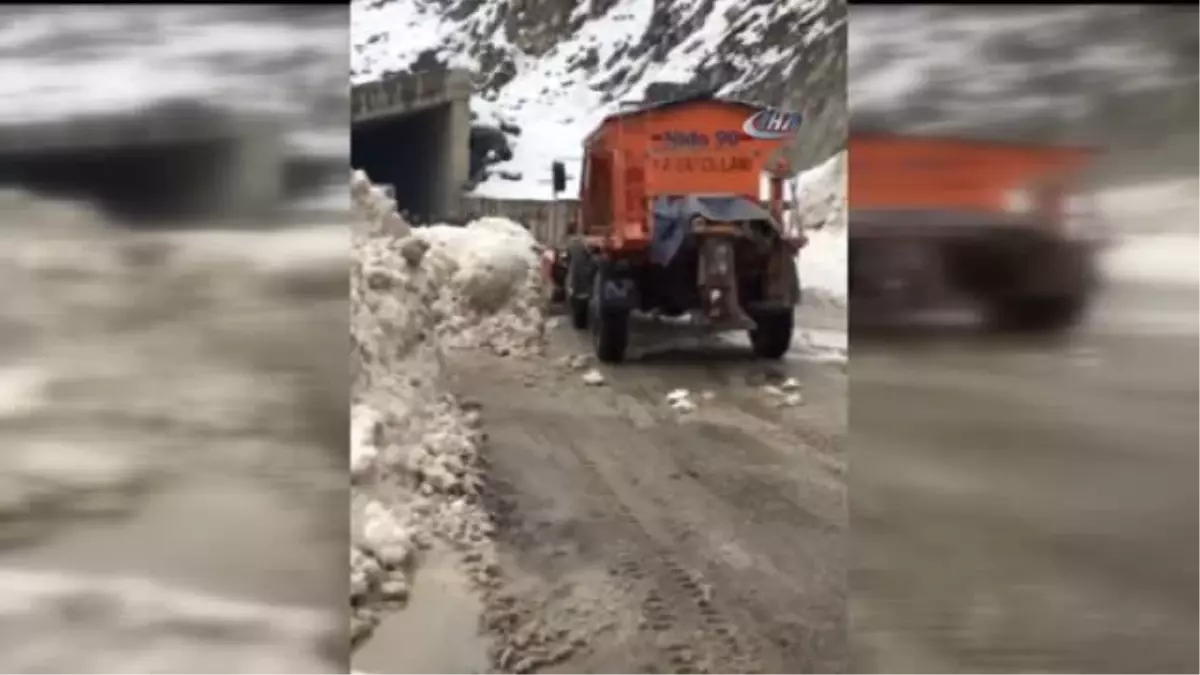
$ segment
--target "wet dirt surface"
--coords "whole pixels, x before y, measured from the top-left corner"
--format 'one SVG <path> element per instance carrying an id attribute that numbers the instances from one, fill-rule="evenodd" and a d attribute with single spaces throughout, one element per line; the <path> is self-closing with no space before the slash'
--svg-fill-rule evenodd
<path id="1" fill-rule="evenodd" d="M 481 601 L 466 574 L 462 573 L 453 554 L 442 551 L 425 556 L 414 589 L 403 611 L 389 614 L 374 631 L 372 638 L 353 654 L 352 668 L 357 672 L 380 673 L 473 673 L 487 671 L 489 640 L 478 631 L 479 618 L 483 611 Z"/>
<path id="2" fill-rule="evenodd" d="M 642 346 L 626 365 L 600 368 L 607 382 L 590 387 L 562 357 L 590 353 L 588 338 L 563 325 L 550 332 L 549 364 L 465 353 L 450 359 L 460 394 L 481 404 L 488 441 L 489 476 L 504 582 L 486 594 L 484 625 L 494 641 L 492 668 L 513 672 L 833 672 L 845 669 L 845 373 L 843 365 L 794 358 L 778 364 L 752 360 L 745 347 L 718 343 L 692 344 L 684 349 L 661 349 L 662 342 L 639 340 Z M 788 408 L 763 392 L 763 385 L 789 377 L 801 381 L 804 403 Z M 663 398 L 677 388 L 690 389 L 697 402 L 695 413 L 672 411 Z"/>
<path id="3" fill-rule="evenodd" d="M 1197 316 L 1197 290 L 1124 284 L 1110 287 L 1091 318 L 1069 341 L 1007 343 L 967 333 L 928 330 L 914 340 L 856 334 L 853 361 L 854 468 L 849 487 L 852 503 L 852 669 L 861 672 L 1196 672 L 1197 664 Z"/>

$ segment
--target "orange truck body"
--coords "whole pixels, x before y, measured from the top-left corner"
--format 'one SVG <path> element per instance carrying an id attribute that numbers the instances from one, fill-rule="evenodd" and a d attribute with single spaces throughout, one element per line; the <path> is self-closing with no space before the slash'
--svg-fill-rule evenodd
<path id="1" fill-rule="evenodd" d="M 727 100 L 701 99 L 665 104 L 610 116 L 586 139 L 584 169 L 581 178 L 581 206 L 577 231 L 587 236 L 590 245 L 613 252 L 645 249 L 651 236 L 651 210 L 654 198 L 665 195 L 712 194 L 736 194 L 759 200 L 761 177 L 766 170 L 780 177 L 788 170 L 781 151 L 791 133 L 774 138 L 758 138 L 745 131 L 753 116 L 772 114 L 756 106 Z M 774 180 L 772 202 L 781 203 L 780 181 Z"/>
<path id="2" fill-rule="evenodd" d="M 879 316 L 901 316 L 907 310 L 938 307 L 940 303 L 965 303 L 979 308 L 993 325 L 1008 330 L 1062 331 L 1076 324 L 1084 314 L 1098 282 L 1094 261 L 1099 225 L 1082 179 L 1098 153 L 1091 148 L 882 133 L 854 133 L 849 136 L 849 283 L 854 321 L 869 321 Z"/>
<path id="3" fill-rule="evenodd" d="M 1008 212 L 1010 195 L 1016 190 L 1032 190 L 1038 193 L 1037 211 L 1044 215 L 1056 214 L 1063 206 L 1062 199 L 1078 187 L 1076 182 L 1082 170 L 1093 162 L 1096 151 L 1090 148 L 1040 145 L 957 138 L 916 136 L 882 133 L 855 133 L 849 137 L 849 206 L 853 210 Z"/>

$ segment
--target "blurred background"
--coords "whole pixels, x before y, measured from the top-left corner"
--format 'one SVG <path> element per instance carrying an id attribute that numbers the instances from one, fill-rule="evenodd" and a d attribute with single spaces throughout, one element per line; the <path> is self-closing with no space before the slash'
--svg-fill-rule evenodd
<path id="1" fill-rule="evenodd" d="M 1098 281 L 1075 319 L 1041 331 L 1003 332 L 974 312 L 950 305 L 907 311 L 854 332 L 851 381 L 853 570 L 852 637 L 855 672 L 1197 672 L 1197 326 L 1198 322 L 1197 15 L 1195 6 L 914 7 L 852 7 L 848 66 L 853 151 L 856 129 L 995 140 L 1029 149 L 1088 143 L 1101 150 L 1073 186 L 1088 208 L 1079 233 L 1055 228 L 1054 236 L 1087 238 Z M 856 183 L 862 165 L 851 152 L 851 321 L 860 315 L 854 288 L 856 214 L 866 213 Z M 993 175 L 988 170 L 967 166 L 954 180 Z M 987 224 L 956 221 L 958 234 Z M 1014 282 L 994 289 L 999 296 L 1014 291 Z"/>
<path id="2" fill-rule="evenodd" d="M 347 664 L 345 620 L 347 516 L 347 318 L 348 6 L 4 6 L 0 14 L 0 284 L 6 292 L 0 315 L 0 668 L 5 672 L 338 672 Z"/>

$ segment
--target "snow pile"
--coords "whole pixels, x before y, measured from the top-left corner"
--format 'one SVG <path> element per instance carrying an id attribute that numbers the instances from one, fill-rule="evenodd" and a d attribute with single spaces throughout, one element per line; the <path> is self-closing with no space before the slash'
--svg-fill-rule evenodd
<path id="1" fill-rule="evenodd" d="M 303 608 L 255 604 L 192 592 L 139 579 L 94 577 L 0 569 L 0 637 L 0 651 L 6 672 L 187 672 L 200 669 L 221 672 L 329 672 L 332 667 L 320 652 L 333 646 L 325 613 Z M 86 670 L 81 670 L 82 658 L 86 659 Z"/>
<path id="2" fill-rule="evenodd" d="M 444 345 L 451 348 L 488 348 L 502 355 L 514 353 L 529 354 L 540 352 L 543 342 L 545 322 L 542 279 L 538 267 L 539 246 L 528 230 L 506 218 L 485 217 L 461 227 L 439 225 L 418 229 L 416 236 L 430 244 L 431 266 L 441 285 L 441 296 L 435 306 L 439 334 Z"/>
<path id="3" fill-rule="evenodd" d="M 801 285 L 808 295 L 844 307 L 848 295 L 847 168 L 846 153 L 843 151 L 810 170 L 802 173 L 796 179 L 794 220 L 810 240 L 797 257 Z"/>
<path id="4" fill-rule="evenodd" d="M 1106 223 L 1114 229 L 1115 240 L 1102 256 L 1101 265 L 1107 275 L 1115 280 L 1171 285 L 1200 285 L 1200 231 L 1196 230 L 1200 216 L 1200 188 L 1195 177 L 1185 179 L 1108 189 L 1097 194 L 1096 201 Z"/>
<path id="5" fill-rule="evenodd" d="M 439 328 L 449 277 L 460 268 L 456 259 L 409 228 L 394 212 L 394 204 L 359 171 L 351 179 L 351 195 L 364 226 L 357 228 L 351 274 L 352 411 L 351 420 L 353 483 L 351 573 L 351 635 L 355 647 L 368 638 L 384 614 L 405 606 L 420 552 L 447 543 L 464 552 L 462 561 L 469 576 L 479 585 L 491 584 L 496 572 L 490 536 L 494 528 L 480 503 L 482 484 L 479 451 L 481 440 L 478 411 L 462 407 L 446 392 Z"/>
<path id="6" fill-rule="evenodd" d="M 525 227 L 505 218 L 485 217 L 461 227 L 446 225 L 411 228 L 396 211 L 395 202 L 360 171 L 353 177 L 354 200 L 363 217 L 355 227 L 356 237 L 372 242 L 359 248 L 368 256 L 376 284 L 389 284 L 387 267 L 398 258 L 423 261 L 422 292 L 431 295 L 419 307 L 430 314 L 428 329 L 437 333 L 444 348 L 488 348 L 502 355 L 539 353 L 542 349 L 546 318 L 543 309 L 543 285 L 538 265 L 540 247 Z"/>
<path id="7" fill-rule="evenodd" d="M 291 270 L 269 277 L 243 257 L 191 254 L 168 238 L 125 235 L 88 208 L 64 203 L 42 201 L 20 193 L 0 194 L 0 209 L 8 223 L 0 232 L 0 281 L 8 294 L 3 316 L 15 339 L 7 344 L 27 366 L 43 370 L 44 390 L 54 390 L 56 412 L 84 416 L 116 415 L 125 424 L 169 421 L 175 431 L 225 433 L 299 432 L 301 424 L 289 407 L 296 382 L 292 377 L 264 378 L 265 372 L 283 364 L 258 359 L 279 344 L 280 329 L 288 320 L 312 322 L 312 315 L 326 299 L 296 298 L 286 286 Z M 119 401 L 96 395 L 108 386 L 123 393 Z M 298 276 L 328 274 L 327 266 L 315 265 Z M 344 275 L 341 289 L 329 290 L 344 295 Z"/>
<path id="8" fill-rule="evenodd" d="M 262 668 L 321 673 L 332 667 L 314 647 L 318 611 L 222 599 L 145 580 L 125 580 L 48 571 L 58 564 L 74 571 L 90 563 L 97 516 L 119 521 L 107 531 L 102 566 L 130 559 L 129 572 L 151 574 L 171 535 L 158 530 L 170 516 L 157 512 L 172 495 L 202 492 L 179 509 L 204 514 L 189 526 L 210 532 L 228 525 L 203 488 L 218 484 L 230 492 L 211 496 L 218 503 L 252 494 L 316 530 L 329 524 L 328 508 L 340 493 L 332 479 L 344 473 L 345 395 L 319 367 L 330 362 L 328 346 L 308 341 L 345 317 L 345 260 L 337 261 L 343 285 L 322 296 L 295 293 L 287 274 L 267 275 L 239 256 L 190 255 L 183 243 L 161 235 L 142 237 L 123 232 L 84 205 L 46 201 L 19 191 L 0 193 L 0 284 L 6 293 L 0 375 L 0 542 L 15 555 L 1 567 L 0 670 L 15 672 L 133 669 L 191 671 L 203 662 L 232 671 Z M 311 580 L 313 568 L 286 555 L 305 545 L 322 559 L 320 535 L 292 537 L 268 509 L 237 514 L 239 527 L 278 536 L 280 556 L 225 570 L 223 560 L 196 559 L 197 584 L 269 587 L 285 564 Z M 52 537 L 70 560 L 34 547 Z M 31 553 L 39 572 L 18 569 Z M 295 325 L 313 326 L 297 342 Z"/>

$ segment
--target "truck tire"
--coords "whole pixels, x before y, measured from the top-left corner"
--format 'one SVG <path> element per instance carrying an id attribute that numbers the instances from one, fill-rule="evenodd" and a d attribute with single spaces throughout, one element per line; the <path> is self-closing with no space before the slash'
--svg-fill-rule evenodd
<path id="1" fill-rule="evenodd" d="M 571 324 L 576 330 L 584 330 L 588 328 L 590 308 L 589 297 L 578 293 L 578 289 L 591 289 L 593 282 L 593 274 L 589 267 L 588 252 L 582 246 L 572 246 L 570 252 L 570 258 L 566 275 L 564 281 L 567 308 Z"/>
<path id="2" fill-rule="evenodd" d="M 1079 323 L 1087 310 L 1089 297 L 1085 294 L 1058 296 L 1012 297 L 997 299 L 991 309 L 993 326 L 1002 332 L 1025 333 L 1058 333 L 1068 331 Z"/>
<path id="3" fill-rule="evenodd" d="M 605 307 L 603 301 L 604 274 L 595 274 L 595 281 L 589 305 L 590 313 L 589 319 L 595 354 L 598 360 L 603 363 L 620 363 L 624 360 L 629 341 L 630 328 L 629 324 L 630 310 L 624 307 Z"/>
<path id="4" fill-rule="evenodd" d="M 761 313 L 753 317 L 757 326 L 749 331 L 749 335 L 754 354 L 761 358 L 776 360 L 782 358 L 789 350 L 794 330 L 794 312 L 790 309 L 778 311 Z"/>
<path id="5" fill-rule="evenodd" d="M 589 325 L 589 315 L 590 311 L 589 302 L 586 298 L 569 297 L 568 302 L 568 312 L 570 316 L 571 325 L 577 330 L 586 330 Z"/>

